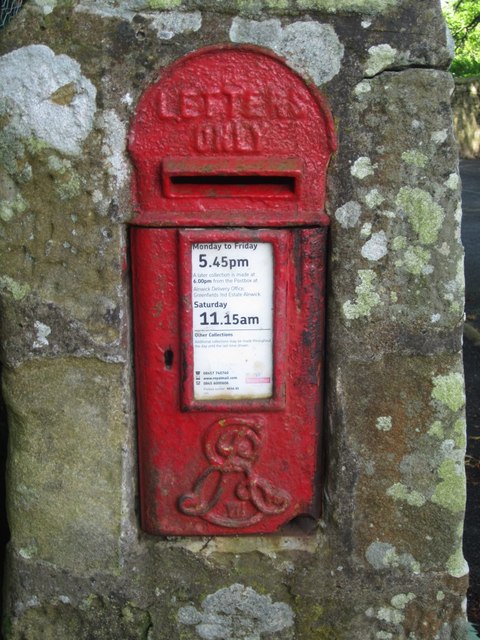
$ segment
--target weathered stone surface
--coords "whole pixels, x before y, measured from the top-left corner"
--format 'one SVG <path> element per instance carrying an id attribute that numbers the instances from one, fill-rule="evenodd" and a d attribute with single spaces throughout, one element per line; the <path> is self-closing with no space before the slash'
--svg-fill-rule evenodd
<path id="1" fill-rule="evenodd" d="M 463 387 L 459 355 L 463 307 L 462 250 L 459 241 L 459 181 L 449 102 L 453 84 L 445 71 L 451 55 L 438 1 L 348 0 L 142 0 L 112 1 L 30 0 L 2 34 L 0 45 L 0 343 L 10 427 L 9 494 L 10 543 L 5 633 L 7 640 L 72 639 L 193 640 L 198 638 L 328 640 L 463 640 L 466 636 L 463 604 L 466 568 L 461 551 L 461 528 L 464 503 L 463 452 L 464 448 Z M 127 223 L 134 215 L 130 197 L 131 165 L 125 148 L 129 124 L 141 94 L 165 66 L 198 46 L 247 43 L 272 49 L 325 94 L 334 116 L 339 147 L 329 170 L 327 211 L 331 219 L 328 293 L 326 482 L 322 517 L 310 535 L 156 539 L 142 534 L 136 514 L 136 457 L 133 401 Z"/>
<path id="2" fill-rule="evenodd" d="M 463 313 L 463 251 L 460 241 L 459 180 L 449 104 L 452 85 L 448 75 L 438 71 L 408 70 L 396 73 L 387 72 L 372 80 L 363 80 L 354 87 L 352 110 L 344 131 L 348 135 L 337 156 L 338 175 L 332 173 L 333 215 L 333 264 L 338 265 L 332 272 L 332 312 L 341 347 L 356 357 L 367 357 L 388 351 L 431 354 L 444 350 L 459 351 Z M 350 344 L 347 336 L 355 326 L 355 340 Z"/>
<path id="3" fill-rule="evenodd" d="M 96 360 L 61 359 L 27 364 L 16 370 L 4 370 L 4 398 L 10 418 L 8 474 L 8 514 L 12 537 L 12 550 L 25 558 L 54 563 L 60 567 L 81 573 L 106 569 L 115 570 L 118 565 L 122 501 L 122 447 L 125 426 L 120 389 L 122 370 L 117 366 L 104 364 Z"/>

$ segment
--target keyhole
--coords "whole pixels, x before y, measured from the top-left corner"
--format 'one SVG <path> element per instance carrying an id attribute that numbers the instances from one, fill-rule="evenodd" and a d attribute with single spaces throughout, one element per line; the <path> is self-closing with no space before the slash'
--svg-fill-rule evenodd
<path id="1" fill-rule="evenodd" d="M 174 355 L 172 350 L 171 349 L 167 349 L 164 353 L 164 360 L 165 368 L 167 369 L 171 369 L 173 364 Z"/>

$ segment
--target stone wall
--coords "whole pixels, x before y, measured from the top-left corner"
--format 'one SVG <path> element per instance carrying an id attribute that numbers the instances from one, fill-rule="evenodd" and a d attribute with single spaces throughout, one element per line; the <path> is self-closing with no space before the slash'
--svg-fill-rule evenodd
<path id="1" fill-rule="evenodd" d="M 7 640 L 162 640 L 166 639 L 441 640 L 466 638 L 464 603 L 467 568 L 461 551 L 465 492 L 463 461 L 465 442 L 463 374 L 460 354 L 463 317 L 463 256 L 460 241 L 459 179 L 450 105 L 453 82 L 446 70 L 451 57 L 438 0 L 180 0 L 50 0 L 31 0 L 3 32 L 0 47 L 0 286 L 3 392 L 9 423 L 7 508 L 10 528 L 4 632 Z M 126 149 L 127 134 L 138 100 L 163 67 L 198 47 L 221 43 L 250 43 L 271 49 L 326 96 L 335 120 L 339 148 L 328 171 L 327 212 L 331 218 L 328 291 L 325 477 L 322 518 L 311 535 L 157 538 L 143 534 L 139 524 L 127 225 L 134 215 L 131 200 L 131 165 Z"/>
<path id="2" fill-rule="evenodd" d="M 453 95 L 452 104 L 456 137 L 459 145 L 459 151 L 460 157 L 469 159 L 478 158 L 480 154 L 480 80 L 477 76 L 476 78 L 457 78 L 455 81 L 455 90 Z"/>

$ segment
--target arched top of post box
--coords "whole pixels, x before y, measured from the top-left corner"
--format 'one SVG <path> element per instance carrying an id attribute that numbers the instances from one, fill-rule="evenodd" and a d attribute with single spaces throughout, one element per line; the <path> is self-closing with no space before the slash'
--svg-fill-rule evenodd
<path id="1" fill-rule="evenodd" d="M 326 172 L 330 156 L 336 147 L 332 116 L 321 95 L 273 53 L 254 46 L 223 46 L 201 49 L 178 60 L 163 71 L 158 80 L 145 91 L 139 103 L 129 137 L 129 148 L 135 167 L 133 194 L 137 214 L 132 224 L 148 226 L 292 226 L 327 223 L 328 219 L 324 212 Z"/>

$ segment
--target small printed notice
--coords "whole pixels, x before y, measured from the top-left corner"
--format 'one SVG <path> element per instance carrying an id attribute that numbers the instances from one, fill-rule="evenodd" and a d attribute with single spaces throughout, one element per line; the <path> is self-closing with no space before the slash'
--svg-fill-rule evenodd
<path id="1" fill-rule="evenodd" d="M 273 389 L 273 252 L 271 242 L 233 242 L 192 243 L 192 287 L 194 400 L 237 399 L 263 399 L 272 397 Z"/>

